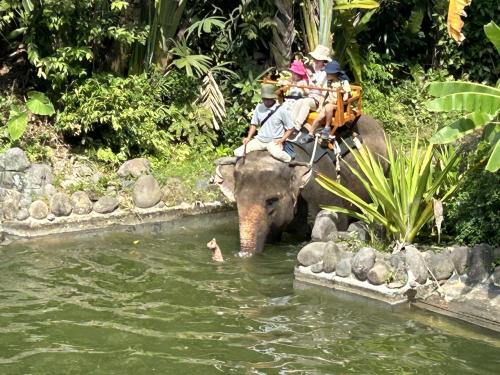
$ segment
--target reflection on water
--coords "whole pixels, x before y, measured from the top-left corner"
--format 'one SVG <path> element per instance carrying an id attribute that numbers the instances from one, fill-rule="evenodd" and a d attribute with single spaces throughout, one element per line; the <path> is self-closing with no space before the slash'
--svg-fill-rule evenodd
<path id="1" fill-rule="evenodd" d="M 285 243 L 268 247 L 263 255 L 249 259 L 237 259 L 238 243 L 235 215 L 219 214 L 141 230 L 82 236 L 63 236 L 16 243 L 0 249 L 0 374 L 53 374 L 57 373 L 148 374 L 152 373 L 191 374 L 229 373 L 242 374 L 272 374 L 291 373 L 326 374 L 351 373 L 488 374 L 497 373 L 500 365 L 500 338 L 477 329 L 434 315 L 409 310 L 405 307 L 395 309 L 325 290 L 293 287 L 292 273 L 298 246 Z M 227 260 L 224 264 L 214 264 L 205 243 L 215 236 Z"/>

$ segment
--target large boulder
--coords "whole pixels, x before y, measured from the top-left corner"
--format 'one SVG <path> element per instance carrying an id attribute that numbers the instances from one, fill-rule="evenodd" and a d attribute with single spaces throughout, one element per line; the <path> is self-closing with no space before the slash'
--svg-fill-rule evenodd
<path id="1" fill-rule="evenodd" d="M 428 273 L 424 259 L 422 255 L 417 248 L 411 245 L 407 245 L 404 250 L 405 254 L 405 261 L 407 265 L 409 271 L 411 271 L 415 279 L 418 283 L 422 284 L 426 283 L 428 277 Z"/>
<path id="2" fill-rule="evenodd" d="M 400 252 L 396 254 L 392 254 L 389 261 L 391 266 L 393 270 L 392 276 L 389 281 L 388 287 L 392 289 L 399 288 L 403 287 L 408 282 L 408 278 L 407 267 L 405 260 L 405 255 Z"/>
<path id="3" fill-rule="evenodd" d="M 69 216 L 72 211 L 72 206 L 70 198 L 64 193 L 60 192 L 54 194 L 50 199 L 50 209 L 51 213 L 58 217 L 65 216 Z"/>
<path id="4" fill-rule="evenodd" d="M 19 221 L 23 221 L 27 219 L 30 216 L 29 213 L 28 209 L 24 208 L 22 208 L 17 212 L 16 219 Z"/>
<path id="5" fill-rule="evenodd" d="M 455 268 L 449 253 L 444 252 L 442 253 L 433 254 L 428 261 L 428 266 L 431 272 L 438 281 L 442 280 L 446 280 L 450 278 Z"/>
<path id="6" fill-rule="evenodd" d="M 336 266 L 336 271 L 335 269 L 336 276 L 343 277 L 348 277 L 351 275 L 352 267 L 352 253 L 344 253 L 343 257 L 339 261 Z"/>
<path id="7" fill-rule="evenodd" d="M 151 207 L 155 205 L 160 201 L 162 194 L 160 187 L 158 183 L 154 177 L 150 175 L 142 175 L 135 183 L 132 196 L 135 205 L 140 208 L 147 208 Z"/>
<path id="8" fill-rule="evenodd" d="M 52 171 L 50 166 L 46 164 L 32 164 L 28 170 L 26 176 L 26 182 L 27 188 L 34 189 L 38 189 L 43 187 L 47 184 L 51 184 L 53 180 L 53 176 Z"/>
<path id="9" fill-rule="evenodd" d="M 140 177 L 142 175 L 146 175 L 150 174 L 150 163 L 147 159 L 141 158 L 132 159 L 127 161 L 120 166 L 117 173 L 119 177 L 125 178 L 130 176 L 136 178 Z"/>
<path id="10" fill-rule="evenodd" d="M 329 243 L 321 242 L 312 242 L 303 247 L 299 252 L 297 256 L 297 259 L 300 264 L 307 267 L 317 263 L 323 260 L 323 258 L 326 246 Z"/>
<path id="11" fill-rule="evenodd" d="M 458 274 L 461 275 L 465 273 L 467 265 L 468 265 L 470 256 L 470 248 L 466 246 L 458 246 L 452 248 L 450 253 L 451 259 L 454 265 L 454 267 Z"/>
<path id="12" fill-rule="evenodd" d="M 350 224 L 347 230 L 347 232 L 356 233 L 357 236 L 359 240 L 364 241 L 368 241 L 370 240 L 370 236 L 367 224 L 363 222 L 359 221 Z"/>
<path id="13" fill-rule="evenodd" d="M 71 195 L 71 203 L 73 208 L 72 211 L 74 214 L 83 215 L 88 214 L 92 211 L 93 207 L 93 205 L 87 194 L 83 191 L 77 191 Z"/>
<path id="14" fill-rule="evenodd" d="M 18 148 L 10 148 L 3 156 L 3 166 L 4 170 L 9 171 L 14 171 L 21 172 L 27 169 L 30 164 L 27 157 L 25 153 L 22 149 Z"/>
<path id="15" fill-rule="evenodd" d="M 479 244 L 474 246 L 471 250 L 470 258 L 470 262 L 467 270 L 468 280 L 472 282 L 483 282 L 488 278 L 491 265 L 494 260 L 493 257 L 493 248 L 486 244 Z"/>
<path id="16" fill-rule="evenodd" d="M 3 188 L 16 190 L 20 192 L 24 189 L 26 184 L 25 179 L 24 173 L 16 171 L 5 171 L 0 173 L 0 186 Z"/>
<path id="17" fill-rule="evenodd" d="M 112 212 L 118 207 L 119 203 L 118 199 L 116 197 L 108 196 L 104 196 L 99 199 L 94 205 L 94 211 L 101 214 L 104 214 Z"/>
<path id="18" fill-rule="evenodd" d="M 363 247 L 355 254 L 352 260 L 352 270 L 354 274 L 358 279 L 363 281 L 367 279 L 368 272 L 373 266 L 375 262 L 376 254 L 375 250 L 369 247 Z"/>
<path id="19" fill-rule="evenodd" d="M 386 262 L 382 261 L 377 261 L 372 268 L 368 271 L 367 278 L 370 283 L 376 285 L 380 285 L 385 283 L 389 278 L 391 271 L 390 266 Z"/>
<path id="20" fill-rule="evenodd" d="M 333 242 L 331 241 L 326 244 L 324 251 L 323 258 L 323 272 L 330 273 L 334 271 L 338 262 L 341 260 L 342 253 L 338 246 Z"/>
<path id="21" fill-rule="evenodd" d="M 2 210 L 3 212 L 3 216 L 5 220 L 12 220 L 16 219 L 18 211 L 20 207 L 19 203 L 21 198 L 21 194 L 19 193 L 16 194 L 12 193 L 4 199 L 3 204 Z"/>
<path id="22" fill-rule="evenodd" d="M 49 212 L 49 209 L 47 205 L 44 201 L 40 200 L 35 200 L 37 201 L 32 202 L 29 209 L 29 213 L 32 218 L 36 219 L 41 220 L 46 218 Z"/>
<path id="23" fill-rule="evenodd" d="M 336 239 L 337 228 L 338 214 L 327 210 L 322 210 L 317 214 L 314 225 L 312 230 L 311 237 L 312 241 L 317 241 L 324 242 Z"/>

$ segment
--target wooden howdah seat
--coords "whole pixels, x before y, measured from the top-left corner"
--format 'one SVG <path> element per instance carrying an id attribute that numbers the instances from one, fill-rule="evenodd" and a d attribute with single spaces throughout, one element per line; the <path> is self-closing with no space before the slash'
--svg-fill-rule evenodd
<path id="1" fill-rule="evenodd" d="M 362 114 L 362 87 L 355 85 L 351 85 L 351 96 L 348 100 L 344 101 L 343 98 L 344 91 L 340 88 L 337 89 L 337 109 L 335 110 L 335 114 L 332 120 L 332 127 L 335 129 L 345 124 L 353 121 Z M 310 124 L 314 121 L 318 114 L 317 112 L 310 112 L 306 122 Z"/>

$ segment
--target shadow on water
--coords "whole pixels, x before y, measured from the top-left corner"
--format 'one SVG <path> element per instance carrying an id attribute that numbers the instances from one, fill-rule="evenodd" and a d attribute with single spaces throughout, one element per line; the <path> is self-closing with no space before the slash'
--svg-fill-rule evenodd
<path id="1" fill-rule="evenodd" d="M 157 373 L 182 374 L 251 373 L 274 374 L 294 372 L 312 374 L 353 373 L 424 373 L 441 374 L 460 373 L 491 374 L 499 368 L 500 339 L 484 332 L 435 315 L 412 311 L 404 307 L 393 309 L 365 300 L 321 289 L 294 288 L 292 273 L 299 247 L 293 240 L 268 246 L 262 255 L 249 259 L 238 259 L 237 216 L 225 213 L 185 219 L 172 223 L 131 228 L 118 232 L 50 237 L 29 241 L 20 241 L 0 249 L 0 374 L 50 373 L 143 374 Z M 228 261 L 215 265 L 206 244 L 214 236 Z"/>

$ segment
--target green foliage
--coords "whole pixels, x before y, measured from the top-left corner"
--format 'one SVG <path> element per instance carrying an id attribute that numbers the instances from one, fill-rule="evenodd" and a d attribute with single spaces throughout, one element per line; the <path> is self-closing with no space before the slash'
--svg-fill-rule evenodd
<path id="1" fill-rule="evenodd" d="M 208 142 L 217 138 L 211 123 L 211 116 L 205 116 L 202 108 L 190 105 L 196 90 L 191 79 L 174 73 L 164 76 L 155 72 L 150 75 L 144 74 L 125 78 L 108 75 L 100 75 L 87 80 L 82 84 L 76 85 L 60 99 L 65 108 L 58 117 L 57 127 L 71 137 L 77 137 L 82 144 L 88 144 L 99 152 L 97 158 L 114 162 L 145 153 L 165 152 L 171 142 L 186 141 L 191 144 L 197 143 L 202 138 Z"/>
<path id="2" fill-rule="evenodd" d="M 500 191 L 497 186 L 500 186 L 500 174 L 485 171 L 479 163 L 482 158 L 487 157 L 488 144 L 480 144 L 477 156 L 472 157 L 470 170 L 464 178 L 456 194 L 445 206 L 445 217 L 444 224 L 446 232 L 454 237 L 455 241 L 469 245 L 481 243 L 488 243 L 495 246 L 500 246 L 500 233 L 499 229 L 500 215 Z"/>
<path id="3" fill-rule="evenodd" d="M 438 159 L 442 154 L 433 152 L 433 146 L 421 147 L 418 142 L 418 135 L 407 155 L 402 149 L 394 150 L 388 141 L 388 160 L 389 170 L 387 178 L 384 172 L 384 162 L 366 148 L 352 151 L 360 170 L 359 171 L 352 166 L 347 166 L 368 192 L 371 202 L 365 201 L 339 182 L 334 181 L 323 175 L 318 174 L 317 181 L 323 187 L 351 203 L 360 210 L 360 212 L 333 206 L 322 207 L 335 212 L 345 213 L 359 220 L 365 221 L 374 233 L 376 223 L 384 226 L 390 240 L 396 240 L 402 243 L 412 243 L 424 225 L 433 218 L 433 199 L 444 201 L 452 195 L 457 186 L 457 180 L 451 181 L 448 174 L 456 165 L 459 159 L 458 153 L 454 152 L 446 160 Z"/>
<path id="4" fill-rule="evenodd" d="M 15 101 L 11 102 L 8 109 L 10 113 L 9 117 L 6 123 L 7 132 L 11 142 L 16 141 L 22 137 L 27 128 L 29 119 L 32 114 L 44 116 L 49 116 L 55 113 L 54 107 L 48 98 L 42 92 L 30 91 L 28 94 L 28 98 L 24 106 Z"/>
<path id="5" fill-rule="evenodd" d="M 468 113 L 463 117 L 439 130 L 431 139 L 431 142 L 441 144 L 451 142 L 468 134 L 480 128 L 483 128 L 491 124 L 487 131 L 491 133 L 489 137 L 491 148 L 491 155 L 485 169 L 495 173 L 500 167 L 500 127 L 496 120 L 500 112 L 500 89 L 479 84 L 464 82 L 433 82 L 429 87 L 429 93 L 437 98 L 427 103 L 427 107 L 432 111 L 441 112 L 446 112 L 457 111 Z"/>
<path id="6" fill-rule="evenodd" d="M 374 53 L 368 53 L 366 69 L 367 79 L 363 84 L 363 111 L 380 121 L 384 126 L 386 132 L 395 144 L 411 144 L 411 138 L 407 135 L 419 133 L 424 140 L 430 138 L 443 123 L 456 118 L 455 114 L 439 113 L 433 113 L 426 107 L 426 103 L 430 97 L 426 89 L 426 81 L 435 77 L 443 78 L 436 74 L 429 76 L 423 74 L 422 70 L 417 67 L 413 68 L 413 77 L 398 81 L 395 77 L 400 66 L 393 63 L 387 58 Z"/>

